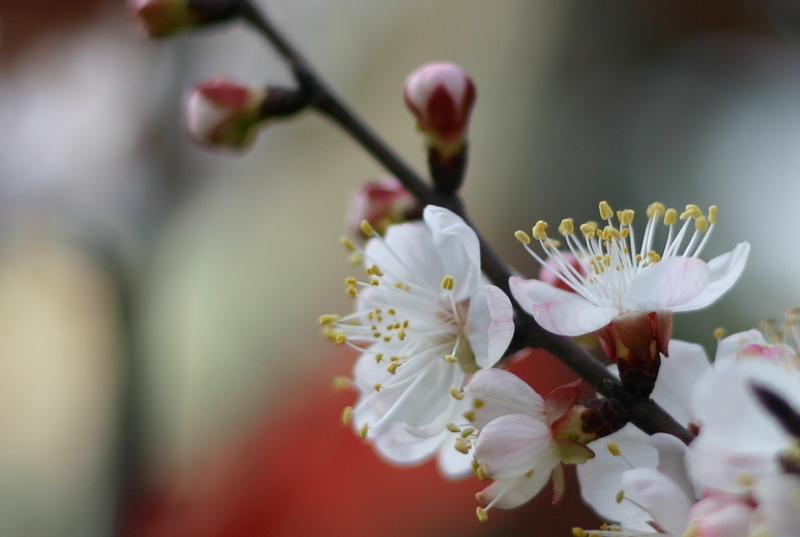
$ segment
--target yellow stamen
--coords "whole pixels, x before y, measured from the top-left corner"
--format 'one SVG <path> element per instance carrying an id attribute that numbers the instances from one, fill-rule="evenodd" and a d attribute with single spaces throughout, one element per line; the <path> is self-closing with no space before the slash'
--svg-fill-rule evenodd
<path id="1" fill-rule="evenodd" d="M 481 507 L 477 507 L 476 510 L 476 515 L 480 522 L 486 522 L 488 519 L 488 514 L 486 509 Z"/>
<path id="2" fill-rule="evenodd" d="M 449 290 L 449 291 L 453 290 L 454 286 L 454 277 L 450 275 L 446 275 L 443 279 L 441 285 L 442 289 Z"/>
<path id="3" fill-rule="evenodd" d="M 713 205 L 709 207 L 708 214 L 708 220 L 711 224 L 715 224 L 717 222 L 717 218 L 718 208 L 716 205 Z"/>
<path id="4" fill-rule="evenodd" d="M 648 218 L 654 219 L 664 215 L 666 210 L 665 206 L 662 203 L 656 202 L 649 205 L 646 212 Z"/>
<path id="5" fill-rule="evenodd" d="M 461 431 L 461 429 L 454 424 L 452 423 L 448 423 L 446 427 L 450 432 L 456 433 L 460 433 Z"/>
<path id="6" fill-rule="evenodd" d="M 695 229 L 698 231 L 702 232 L 706 232 L 708 228 L 708 222 L 705 216 L 701 216 L 695 219 Z"/>
<path id="7" fill-rule="evenodd" d="M 696 205 L 692 204 L 687 204 L 684 212 L 680 215 L 680 219 L 684 220 L 688 218 L 698 218 L 702 216 L 702 212 L 700 208 Z"/>
<path id="8" fill-rule="evenodd" d="M 532 229 L 532 237 L 537 240 L 543 240 L 547 239 L 547 235 L 546 230 L 548 228 L 548 224 L 545 221 L 539 220 Z"/>
<path id="9" fill-rule="evenodd" d="M 346 389 L 350 387 L 352 382 L 350 378 L 346 376 L 342 375 L 343 376 L 338 376 L 334 377 L 333 382 L 334 389 L 338 390 L 342 390 Z"/>
<path id="10" fill-rule="evenodd" d="M 574 234 L 574 222 L 572 218 L 566 218 L 561 221 L 559 228 L 559 232 L 564 236 L 568 236 Z"/>
<path id="11" fill-rule="evenodd" d="M 624 490 L 620 490 L 616 495 L 615 500 L 616 503 L 621 503 L 624 499 L 625 498 L 624 494 Z"/>
<path id="12" fill-rule="evenodd" d="M 621 224 L 628 226 L 633 222 L 635 214 L 635 210 L 627 209 L 619 212 L 621 213 L 618 218 Z"/>
<path id="13" fill-rule="evenodd" d="M 352 251 L 356 251 L 356 247 L 352 241 L 348 238 L 343 236 L 340 239 L 341 244 L 349 251 L 354 252 Z"/>
<path id="14" fill-rule="evenodd" d="M 607 444 L 607 448 L 610 453 L 614 456 L 619 456 L 621 455 L 621 451 L 619 447 L 615 442 L 609 441 Z"/>
<path id="15" fill-rule="evenodd" d="M 327 314 L 320 316 L 319 321 L 320 325 L 329 325 L 335 323 L 339 321 L 340 317 L 339 315 L 331 314 Z"/>
<path id="16" fill-rule="evenodd" d="M 361 427 L 359 431 L 359 435 L 363 438 L 366 438 L 368 433 L 369 424 L 365 422 Z"/>
<path id="17" fill-rule="evenodd" d="M 614 212 L 610 206 L 606 201 L 599 202 L 599 212 L 602 220 L 609 220 L 614 216 Z"/>
<path id="18" fill-rule="evenodd" d="M 464 398 L 463 391 L 457 388 L 452 388 L 450 391 L 451 396 L 458 400 L 462 400 Z"/>
<path id="19" fill-rule="evenodd" d="M 522 243 L 528 245 L 526 244 L 530 244 L 531 240 L 530 236 L 522 230 L 517 230 L 514 234 L 517 239 L 518 240 Z"/>
<path id="20" fill-rule="evenodd" d="M 363 234 L 367 236 L 371 236 L 375 234 L 375 230 L 369 222 L 365 220 L 363 220 L 360 225 Z"/>
<path id="21" fill-rule="evenodd" d="M 722 327 L 717 327 L 713 332 L 713 337 L 718 341 L 722 339 L 726 336 L 726 330 Z"/>
<path id="22" fill-rule="evenodd" d="M 346 425 L 350 423 L 352 418 L 353 408 L 354 407 L 348 406 L 344 408 L 342 413 L 341 418 L 342 423 Z"/>
<path id="23" fill-rule="evenodd" d="M 666 210 L 664 214 L 664 225 L 674 225 L 677 221 L 677 211 L 671 208 Z"/>

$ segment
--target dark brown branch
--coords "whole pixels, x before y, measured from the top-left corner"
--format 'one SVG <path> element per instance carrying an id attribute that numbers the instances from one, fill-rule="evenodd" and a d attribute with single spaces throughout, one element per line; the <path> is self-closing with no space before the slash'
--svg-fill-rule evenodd
<path id="1" fill-rule="evenodd" d="M 510 297 L 519 318 L 518 329 L 524 330 L 527 337 L 520 339 L 527 346 L 547 350 L 571 369 L 600 393 L 607 397 L 617 398 L 624 403 L 631 413 L 633 423 L 647 433 L 664 432 L 674 435 L 688 444 L 694 436 L 653 401 L 646 398 L 633 398 L 624 392 L 618 379 L 609 372 L 606 367 L 571 339 L 546 332 L 511 297 L 509 286 L 510 273 L 506 265 L 477 231 L 468 218 L 460 198 L 455 194 L 438 194 L 430 185 L 408 166 L 332 92 L 293 46 L 249 0 L 237 0 L 241 17 L 258 30 L 275 48 L 291 68 L 299 84 L 313 95 L 312 105 L 342 128 L 391 173 L 424 205 L 431 204 L 444 207 L 459 215 L 475 230 L 480 242 L 482 268 L 487 277 Z"/>

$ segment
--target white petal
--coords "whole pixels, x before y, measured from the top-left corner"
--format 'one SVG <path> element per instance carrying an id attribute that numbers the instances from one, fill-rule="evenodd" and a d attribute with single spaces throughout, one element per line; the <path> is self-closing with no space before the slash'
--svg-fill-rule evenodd
<path id="1" fill-rule="evenodd" d="M 765 346 L 769 344 L 760 331 L 754 329 L 748 331 L 736 333 L 726 337 L 718 342 L 715 357 L 715 363 L 717 366 L 722 363 L 735 360 L 740 352 L 746 347 L 750 345 L 754 345 Z"/>
<path id="2" fill-rule="evenodd" d="M 452 480 L 464 478 L 474 473 L 472 465 L 473 458 L 471 453 L 462 453 L 455 449 L 454 442 L 458 435 L 448 432 L 445 440 L 438 454 L 437 461 L 437 467 L 441 474 L 445 477 Z"/>
<path id="3" fill-rule="evenodd" d="M 549 470 L 545 467 L 536 470 L 529 476 L 521 476 L 514 478 L 496 480 L 477 495 L 479 500 L 486 503 L 494 502 L 491 506 L 503 509 L 511 509 L 519 506 L 530 500 L 542 489 L 549 479 L 554 466 L 550 466 Z"/>
<path id="4" fill-rule="evenodd" d="M 495 419 L 482 429 L 475 446 L 475 459 L 483 466 L 486 473 L 491 479 L 513 478 L 537 468 L 539 462 L 551 460 L 555 455 L 551 431 L 547 424 L 530 416 L 518 414 L 512 414 Z"/>
<path id="5" fill-rule="evenodd" d="M 693 486 L 687 473 L 686 462 L 687 446 L 675 437 L 665 433 L 656 433 L 650 437 L 649 442 L 658 452 L 658 459 L 657 470 L 668 478 L 679 487 L 687 498 L 694 499 L 695 495 Z"/>
<path id="6" fill-rule="evenodd" d="M 475 416 L 474 425 L 481 428 L 489 422 L 504 415 L 511 414 L 526 414 L 537 418 L 541 421 L 546 421 L 543 398 L 524 381 L 511 372 L 499 369 L 482 369 L 474 374 L 472 378 L 465 388 L 465 393 L 483 401 L 483 407 L 474 411 Z"/>
<path id="7" fill-rule="evenodd" d="M 545 329 L 556 334 L 568 336 L 577 336 L 592 332 L 605 326 L 620 313 L 616 308 L 598 307 L 579 295 L 559 289 L 538 280 L 526 280 L 516 277 L 512 277 L 509 283 L 512 294 L 524 310 L 532 314 L 535 320 Z"/>
<path id="8" fill-rule="evenodd" d="M 445 431 L 438 435 L 414 442 L 408 442 L 406 436 L 402 434 L 402 424 L 396 424 L 375 439 L 374 446 L 378 454 L 389 463 L 403 466 L 419 464 L 432 458 L 440 449 L 446 438 Z"/>
<path id="9" fill-rule="evenodd" d="M 582 497 L 602 518 L 613 521 L 624 522 L 626 527 L 642 530 L 653 530 L 646 523 L 649 515 L 630 502 L 616 502 L 617 493 L 622 489 L 622 475 L 632 468 L 655 468 L 657 464 L 657 450 L 648 443 L 649 436 L 630 423 L 618 431 L 588 444 L 597 456 L 576 468 Z M 607 448 L 608 442 L 614 442 L 621 450 L 622 456 L 613 456 Z"/>
<path id="10" fill-rule="evenodd" d="M 670 357 L 662 357 L 660 370 L 651 397 L 684 427 L 696 420 L 691 402 L 691 396 L 696 380 L 712 368 L 702 346 L 678 340 L 671 340 L 669 344 Z"/>
<path id="11" fill-rule="evenodd" d="M 474 289 L 480 284 L 480 248 L 478 239 L 474 231 L 461 218 L 445 208 L 429 205 L 422 211 L 425 222 L 430 230 L 437 254 L 444 268 L 446 274 L 453 276 L 455 280 L 454 292 L 456 301 L 460 301 L 469 297 Z"/>
<path id="12" fill-rule="evenodd" d="M 375 238 L 368 240 L 364 250 L 365 258 L 368 264 L 377 264 L 385 274 L 391 275 L 394 280 L 415 286 L 422 286 L 428 289 L 439 289 L 443 276 L 447 274 L 441 262 L 437 248 L 432 239 L 430 230 L 421 222 L 413 222 L 390 226 L 383 239 Z"/>
<path id="13" fill-rule="evenodd" d="M 623 307 L 628 311 L 638 311 L 651 312 L 663 310 L 672 310 L 696 298 L 708 287 L 710 280 L 710 269 L 705 262 L 697 258 L 674 257 L 653 264 L 643 269 L 632 281 L 623 299 Z"/>
<path id="14" fill-rule="evenodd" d="M 741 242 L 732 251 L 717 257 L 708 262 L 710 270 L 710 283 L 702 293 L 692 300 L 672 310 L 676 312 L 697 310 L 707 307 L 717 300 L 735 284 L 744 269 L 750 249 L 749 243 Z"/>
<path id="15" fill-rule="evenodd" d="M 628 471 L 624 474 L 622 480 L 625 496 L 642 505 L 652 516 L 654 521 L 670 535 L 678 537 L 683 535 L 688 521 L 688 513 L 693 500 L 687 497 L 681 489 L 665 475 L 654 469 L 642 468 Z"/>
<path id="16" fill-rule="evenodd" d="M 512 339 L 514 331 L 513 309 L 509 298 L 497 287 L 480 285 L 474 292 L 470 300 L 469 311 L 465 331 L 475 356 L 476 364 L 482 368 L 491 367 L 502 357 Z"/>

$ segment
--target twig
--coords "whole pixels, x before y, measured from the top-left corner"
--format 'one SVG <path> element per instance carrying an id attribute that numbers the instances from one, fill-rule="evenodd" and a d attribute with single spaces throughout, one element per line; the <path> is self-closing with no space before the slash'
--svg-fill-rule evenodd
<path id="1" fill-rule="evenodd" d="M 664 432 L 674 435 L 688 444 L 694 436 L 653 401 L 646 398 L 632 398 L 625 393 L 618 379 L 607 370 L 605 366 L 579 345 L 570 339 L 552 334 L 542 329 L 530 315 L 526 313 L 512 297 L 509 288 L 510 273 L 506 265 L 478 232 L 467 216 L 463 204 L 457 194 L 440 194 L 407 165 L 332 92 L 289 41 L 250 0 L 238 0 L 240 16 L 258 30 L 274 47 L 291 68 L 299 84 L 311 93 L 313 106 L 336 123 L 391 173 L 424 205 L 432 204 L 444 207 L 461 216 L 476 233 L 480 243 L 482 269 L 491 282 L 504 291 L 511 299 L 519 318 L 518 329 L 524 330 L 526 336 L 518 340 L 528 346 L 547 350 L 571 369 L 603 396 L 619 399 L 630 409 L 633 423 L 647 433 Z"/>

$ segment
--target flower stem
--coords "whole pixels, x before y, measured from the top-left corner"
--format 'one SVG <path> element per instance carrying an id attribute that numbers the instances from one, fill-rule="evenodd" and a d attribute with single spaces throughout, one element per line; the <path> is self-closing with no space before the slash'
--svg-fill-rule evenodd
<path id="1" fill-rule="evenodd" d="M 292 44 L 250 0 L 237 0 L 239 15 L 268 40 L 290 67 L 298 83 L 310 93 L 312 106 L 337 124 L 402 183 L 422 205 L 431 204 L 447 208 L 462 217 L 475 231 L 480 243 L 482 269 L 491 282 L 506 293 L 511 299 L 519 319 L 516 329 L 525 331 L 522 338 L 515 338 L 521 347 L 528 346 L 547 350 L 604 396 L 619 399 L 630 409 L 633 423 L 647 433 L 664 432 L 674 435 L 688 444 L 694 436 L 650 399 L 633 397 L 625 393 L 618 379 L 609 372 L 604 365 L 571 339 L 549 333 L 541 328 L 530 315 L 523 311 L 511 295 L 508 282 L 511 274 L 507 266 L 469 220 L 462 202 L 456 193 L 439 193 L 402 160 L 354 113 L 331 91 Z"/>

